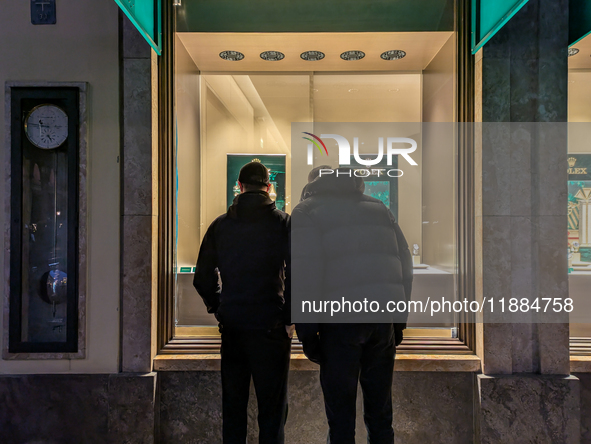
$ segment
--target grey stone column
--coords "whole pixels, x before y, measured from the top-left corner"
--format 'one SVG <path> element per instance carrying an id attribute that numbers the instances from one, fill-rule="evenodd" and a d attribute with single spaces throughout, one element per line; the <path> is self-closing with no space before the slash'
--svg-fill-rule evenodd
<path id="1" fill-rule="evenodd" d="M 154 145 L 158 140 L 154 129 L 157 93 L 154 87 L 154 80 L 156 59 L 150 47 L 126 16 L 121 13 L 120 41 L 121 47 L 121 129 L 122 133 L 121 174 L 121 365 L 121 372 L 150 372 L 152 368 L 153 321 L 154 311 L 153 303 L 156 286 L 155 266 L 156 254 L 153 244 L 153 235 L 157 229 L 156 191 L 157 171 L 152 167 L 157 158 L 154 152 Z"/>
<path id="2" fill-rule="evenodd" d="M 566 258 L 567 158 L 566 124 L 567 118 L 567 94 L 568 0 L 531 0 L 484 47 L 476 65 L 477 99 L 477 117 L 483 122 L 481 130 L 482 140 L 476 151 L 477 191 L 476 219 L 477 235 L 477 296 L 489 300 L 509 299 L 568 298 L 568 278 Z M 530 323 L 545 320 L 544 315 L 529 313 L 523 316 L 523 323 L 503 323 L 489 313 L 482 326 L 478 351 L 483 361 L 483 375 L 478 376 L 477 407 L 478 443 L 519 442 L 526 438 L 536 442 L 574 443 L 580 440 L 579 386 L 577 378 L 565 376 L 569 374 L 569 339 L 568 314 L 552 315 L 552 323 Z"/>

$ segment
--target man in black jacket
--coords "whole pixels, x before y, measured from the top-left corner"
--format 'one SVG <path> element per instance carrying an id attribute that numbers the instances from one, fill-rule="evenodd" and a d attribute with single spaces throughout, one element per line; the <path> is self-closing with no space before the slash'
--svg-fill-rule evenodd
<path id="1" fill-rule="evenodd" d="M 294 271 L 294 290 L 308 298 L 319 301 L 361 301 L 365 298 L 379 302 L 382 309 L 388 301 L 398 302 L 410 300 L 412 285 L 412 258 L 405 238 L 393 215 L 381 201 L 364 195 L 364 180 L 356 177 L 351 169 L 322 169 L 310 177 L 301 201 L 292 212 L 292 263 Z M 364 416 L 370 444 L 394 444 L 394 435 L 392 424 L 392 380 L 396 345 L 400 344 L 408 312 L 391 315 L 380 311 L 377 318 L 372 318 L 372 313 L 351 314 L 342 318 L 347 323 L 336 323 L 330 318 L 321 318 L 319 323 L 297 323 L 296 328 L 306 354 L 312 361 L 320 364 L 320 376 L 329 428 L 329 443 L 334 444 L 355 444 L 356 395 L 359 381 L 363 390 Z M 379 323 L 371 323 L 373 319 L 379 319 Z"/>
<path id="2" fill-rule="evenodd" d="M 225 214 L 219 216 L 209 227 L 202 242 L 196 267 L 194 286 L 203 299 L 209 313 L 215 314 L 222 333 L 221 361 L 223 420 L 223 444 L 245 444 L 247 434 L 247 407 L 251 376 L 254 383 L 258 403 L 259 443 L 264 444 L 282 444 L 284 440 L 284 426 L 287 414 L 287 381 L 290 357 L 291 339 L 294 329 L 290 321 L 289 271 L 288 241 L 290 217 L 278 209 L 268 195 L 269 177 L 267 168 L 259 162 L 251 162 L 242 167 L 239 176 L 240 193 Z"/>

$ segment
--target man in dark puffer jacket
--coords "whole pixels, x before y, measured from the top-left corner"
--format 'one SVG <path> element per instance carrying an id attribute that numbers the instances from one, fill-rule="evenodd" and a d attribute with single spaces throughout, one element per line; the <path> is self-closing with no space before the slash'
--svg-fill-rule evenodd
<path id="1" fill-rule="evenodd" d="M 338 169 L 339 175 L 333 173 L 317 177 L 307 184 L 301 201 L 292 212 L 292 267 L 299 270 L 297 286 L 312 300 L 361 300 L 365 297 L 370 300 L 387 301 L 410 301 L 413 274 L 411 254 L 403 234 L 392 214 L 381 201 L 363 194 L 364 184 L 362 179 L 347 175 L 348 169 Z M 394 444 L 394 434 L 392 424 L 392 382 L 395 348 L 402 340 L 407 313 L 395 317 L 396 323 L 344 323 L 295 324 L 306 355 L 313 361 L 320 364 L 320 376 L 329 428 L 329 442 L 333 444 L 355 444 L 356 397 L 358 380 L 362 386 L 364 398 L 364 417 L 370 444 Z"/>
<path id="2" fill-rule="evenodd" d="M 223 423 L 223 444 L 245 444 L 247 436 L 247 407 L 251 377 L 256 391 L 258 408 L 259 442 L 267 444 L 284 444 L 284 428 L 287 412 L 287 383 L 293 327 L 290 320 L 289 269 L 288 241 L 289 231 L 289 216 L 276 208 L 268 193 L 269 177 L 267 168 L 259 162 L 250 162 L 241 169 L 239 179 L 241 190 L 226 214 L 219 216 L 209 227 L 201 245 L 194 280 L 194 285 L 210 313 L 214 313 L 219 322 L 222 335 L 221 364 Z M 223 285 L 219 285 L 218 270 Z"/>

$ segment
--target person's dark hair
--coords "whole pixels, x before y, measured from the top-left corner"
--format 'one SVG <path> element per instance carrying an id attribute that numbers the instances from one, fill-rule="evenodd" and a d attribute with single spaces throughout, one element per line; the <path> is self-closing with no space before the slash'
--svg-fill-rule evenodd
<path id="1" fill-rule="evenodd" d="M 267 185 L 270 183 L 269 176 L 269 172 L 267 168 L 261 163 L 256 161 L 252 161 L 244 165 L 241 169 L 239 173 L 238 181 L 243 184 L 255 185 L 258 189 Z"/>
<path id="2" fill-rule="evenodd" d="M 267 189 L 267 185 L 255 184 L 242 183 L 244 192 L 259 191 L 266 191 Z"/>
<path id="3" fill-rule="evenodd" d="M 320 174 L 320 170 L 323 169 L 332 169 L 331 166 L 327 165 L 322 165 L 317 167 L 316 167 L 311 170 L 308 175 L 308 183 L 309 183 L 315 180 Z"/>

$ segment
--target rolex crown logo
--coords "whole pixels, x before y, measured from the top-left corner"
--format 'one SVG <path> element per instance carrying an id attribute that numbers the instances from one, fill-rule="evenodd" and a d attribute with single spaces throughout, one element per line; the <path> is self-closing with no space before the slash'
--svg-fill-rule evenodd
<path id="1" fill-rule="evenodd" d="M 571 158 L 568 158 L 568 161 L 569 167 L 573 168 L 576 163 L 577 159 L 573 157 L 569 157 Z"/>
<path id="2" fill-rule="evenodd" d="M 257 158 L 255 158 L 251 160 L 253 161 L 251 162 L 256 162 L 261 163 L 261 160 Z M 573 164 L 574 166 L 574 163 Z"/>

